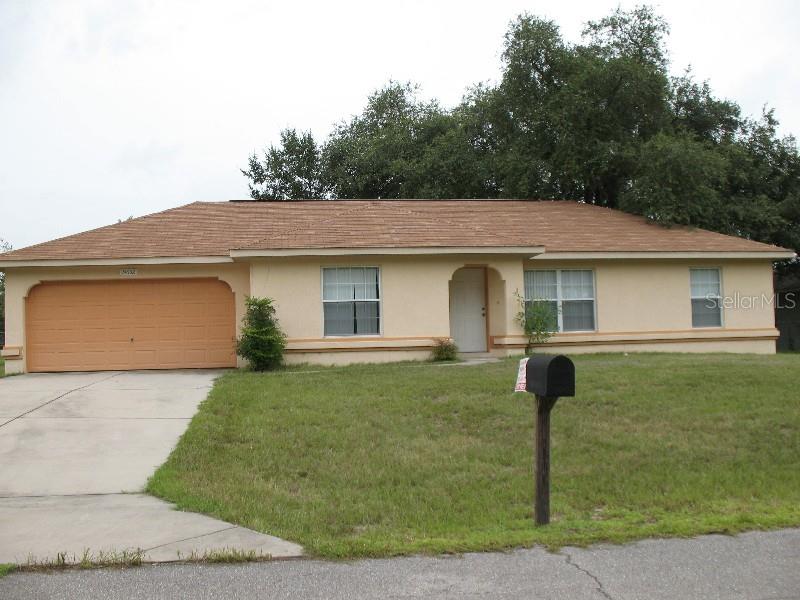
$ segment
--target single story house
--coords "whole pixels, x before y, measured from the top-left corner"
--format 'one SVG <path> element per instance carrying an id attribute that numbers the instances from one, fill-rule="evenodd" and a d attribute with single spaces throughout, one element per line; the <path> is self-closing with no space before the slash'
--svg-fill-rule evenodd
<path id="1" fill-rule="evenodd" d="M 235 343 L 248 295 L 274 298 L 280 322 L 288 337 L 288 362 L 339 363 L 427 358 L 437 338 L 453 338 L 462 352 L 483 352 L 501 356 L 521 352 L 527 342 L 516 319 L 520 298 L 551 303 L 559 328 L 548 343 L 548 350 L 573 353 L 590 351 L 775 352 L 777 333 L 772 305 L 745 306 L 734 299 L 773 294 L 772 261 L 795 256 L 791 250 L 696 229 L 661 226 L 619 211 L 569 201 L 473 200 L 345 200 L 331 201 L 196 203 L 2 254 L 0 268 L 6 272 L 6 340 L 2 352 L 7 372 L 236 367 Z"/>

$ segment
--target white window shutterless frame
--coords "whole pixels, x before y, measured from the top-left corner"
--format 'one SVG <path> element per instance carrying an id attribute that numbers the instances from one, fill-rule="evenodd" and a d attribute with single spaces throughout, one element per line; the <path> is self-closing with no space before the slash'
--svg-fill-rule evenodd
<path id="1" fill-rule="evenodd" d="M 690 278 L 692 322 L 692 328 L 723 327 L 721 277 L 721 268 L 690 268 Z"/>
<path id="2" fill-rule="evenodd" d="M 322 292 L 324 336 L 381 336 L 380 271 L 379 267 L 322 267 Z"/>
<path id="3" fill-rule="evenodd" d="M 551 307 L 558 325 L 557 332 L 567 332 L 596 331 L 596 308 L 594 271 L 586 269 L 571 269 L 569 270 L 533 270 L 525 271 L 525 298 L 526 304 L 530 302 L 545 302 Z"/>

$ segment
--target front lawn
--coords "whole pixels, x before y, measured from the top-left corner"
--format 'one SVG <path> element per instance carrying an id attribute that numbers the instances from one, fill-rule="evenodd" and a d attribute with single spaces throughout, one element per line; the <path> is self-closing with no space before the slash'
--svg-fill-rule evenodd
<path id="1" fill-rule="evenodd" d="M 2 358 L 0 358 L 0 378 L 5 376 L 4 365 L 4 359 Z"/>
<path id="2" fill-rule="evenodd" d="M 759 356 L 650 354 L 576 356 L 578 397 L 559 400 L 552 415 L 552 524 L 540 529 L 532 526 L 533 397 L 512 393 L 518 360 L 474 366 L 421 364 L 363 365 L 335 368 L 302 367 L 269 374 L 231 372 L 220 379 L 165 465 L 152 477 L 147 490 L 186 508 L 301 543 L 311 554 L 330 557 L 380 556 L 420 552 L 454 552 L 495 549 L 544 543 L 551 546 L 663 536 L 679 536 L 800 525 L 800 404 L 797 390 L 800 355 Z"/>

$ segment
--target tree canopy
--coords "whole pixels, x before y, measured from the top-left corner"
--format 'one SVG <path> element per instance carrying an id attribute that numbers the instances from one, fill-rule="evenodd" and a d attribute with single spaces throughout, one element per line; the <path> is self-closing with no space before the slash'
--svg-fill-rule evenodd
<path id="1" fill-rule="evenodd" d="M 665 224 L 685 224 L 800 249 L 800 157 L 794 136 L 780 137 L 776 116 L 766 108 L 757 119 L 745 116 L 736 102 L 715 97 L 708 82 L 697 82 L 689 70 L 676 77 L 670 73 L 667 46 L 668 24 L 646 5 L 629 11 L 618 9 L 602 20 L 587 23 L 579 44 L 565 41 L 556 22 L 525 13 L 513 20 L 505 34 L 500 82 L 473 86 L 457 107 L 445 108 L 436 101 L 420 99 L 418 87 L 393 81 L 369 96 L 363 112 L 336 125 L 324 143 L 317 143 L 309 132 L 283 131 L 279 145 L 268 148 L 263 158 L 252 155 L 246 171 L 253 200 L 287 200 L 307 198 L 507 198 L 570 199 L 634 212 Z"/>

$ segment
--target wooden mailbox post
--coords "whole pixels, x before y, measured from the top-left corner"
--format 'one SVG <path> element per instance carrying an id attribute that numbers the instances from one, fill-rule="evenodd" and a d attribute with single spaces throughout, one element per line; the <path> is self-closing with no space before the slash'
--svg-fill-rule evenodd
<path id="1" fill-rule="evenodd" d="M 535 495 L 535 524 L 544 525 L 549 524 L 550 466 L 550 413 L 559 397 L 575 397 L 575 370 L 573 362 L 563 355 L 551 356 L 540 355 L 529 358 L 526 367 L 526 390 L 536 395 L 537 409 L 535 444 L 535 478 L 536 482 Z"/>

